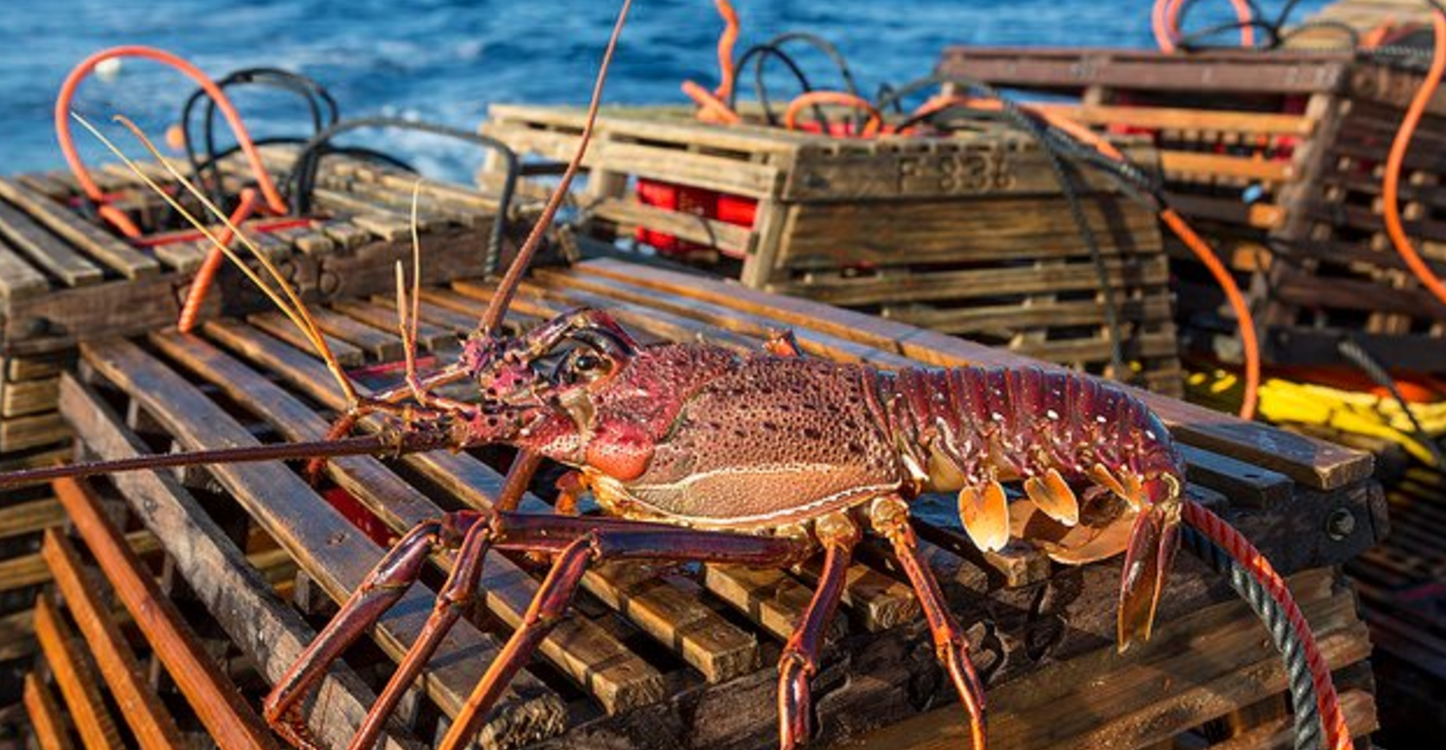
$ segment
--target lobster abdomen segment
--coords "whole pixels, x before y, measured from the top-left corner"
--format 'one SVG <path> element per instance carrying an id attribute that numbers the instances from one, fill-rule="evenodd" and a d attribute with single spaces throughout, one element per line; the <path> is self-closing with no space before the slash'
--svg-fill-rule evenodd
<path id="1" fill-rule="evenodd" d="M 1079 518 L 1079 505 L 1070 486 L 1087 480 L 1110 490 L 1138 508 L 1168 499 L 1169 486 L 1183 486 L 1183 465 L 1165 427 L 1142 401 L 1124 390 L 1075 373 L 1034 368 L 1010 369 L 966 367 L 943 370 L 908 370 L 875 376 L 886 418 L 908 465 L 921 467 L 922 489 L 960 492 L 961 519 L 979 546 L 995 550 L 1008 540 L 1008 505 L 1000 482 L 1021 479 L 1027 495 L 1045 513 L 1068 526 Z"/>

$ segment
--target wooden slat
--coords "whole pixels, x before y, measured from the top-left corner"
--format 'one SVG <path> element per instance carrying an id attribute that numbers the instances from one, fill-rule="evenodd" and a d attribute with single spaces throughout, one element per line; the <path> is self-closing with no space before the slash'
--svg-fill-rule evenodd
<path id="1" fill-rule="evenodd" d="M 1273 183 L 1281 183 L 1294 179 L 1295 171 L 1290 162 L 1264 159 L 1197 152 L 1162 150 L 1160 154 L 1161 165 L 1167 175 L 1214 175 L 1245 178 Z"/>
<path id="2" fill-rule="evenodd" d="M 64 512 L 55 498 L 44 498 L 0 507 L 0 540 L 38 532 L 49 527 L 59 525 L 64 519 Z"/>
<path id="3" fill-rule="evenodd" d="M 0 454 L 17 452 L 58 442 L 69 435 L 68 427 L 60 416 L 54 412 L 20 417 L 0 421 Z"/>
<path id="4" fill-rule="evenodd" d="M 324 308 L 313 308 L 310 316 L 324 333 L 351 344 L 372 357 L 384 361 L 399 360 L 403 354 L 403 346 L 394 326 L 389 332 L 365 324 L 349 316 Z"/>
<path id="5" fill-rule="evenodd" d="M 293 608 L 278 599 L 268 585 L 211 517 L 174 477 L 157 471 L 116 474 L 111 480 L 131 501 L 132 512 L 165 542 L 167 554 L 191 589 L 239 647 L 251 657 L 270 682 L 277 682 L 316 634 Z M 309 717 L 312 731 L 330 747 L 345 747 L 376 698 L 349 666 L 339 663 L 320 682 L 316 703 Z M 128 458 L 150 451 L 126 429 L 101 398 L 68 374 L 61 383 L 61 409 L 85 437 L 87 449 L 104 459 Z M 382 734 L 383 750 L 422 750 L 392 723 Z"/>
<path id="6" fill-rule="evenodd" d="M 336 601 L 344 600 L 384 552 L 364 537 L 288 468 L 267 463 L 247 466 L 216 465 L 211 472 L 259 524 L 265 528 Z M 258 445 L 249 432 L 183 379 L 130 343 L 116 341 L 81 345 L 82 356 L 97 372 L 124 390 L 182 444 L 192 449 L 210 445 Z M 433 664 L 437 665 L 423 680 L 428 694 L 451 716 L 459 711 L 479 673 L 474 667 L 494 660 L 499 647 L 494 638 L 461 621 L 445 636 Z M 524 672 L 512 682 L 483 731 L 484 741 L 510 743 L 519 733 L 529 738 L 561 730 L 561 704 L 555 693 Z M 384 648 L 398 659 L 422 628 L 434 598 L 413 587 L 381 619 L 373 631 Z"/>
<path id="7" fill-rule="evenodd" d="M 390 333 L 398 329 L 398 321 L 396 309 L 394 302 L 390 307 L 384 305 L 352 300 L 340 300 L 330 304 L 331 309 L 373 328 Z M 456 334 L 427 322 L 424 315 L 422 320 L 418 321 L 417 340 L 420 348 L 430 350 L 444 344 L 457 342 Z"/>
<path id="8" fill-rule="evenodd" d="M 58 235 L 129 279 L 140 279 L 159 275 L 160 269 L 156 261 L 122 242 L 98 227 L 82 219 L 64 207 L 29 188 L 7 179 L 0 178 L 0 196 L 22 209 Z"/>
<path id="9" fill-rule="evenodd" d="M 662 676 L 607 633 L 585 619 L 575 618 L 562 622 L 543 643 L 542 654 L 596 694 L 610 713 L 652 703 L 663 696 Z M 151 337 L 156 346 L 192 371 L 223 389 L 228 395 L 269 422 L 290 440 L 319 440 L 327 434 L 330 423 L 274 383 L 201 340 L 174 334 L 156 334 Z M 400 535 L 414 525 L 440 517 L 443 511 L 372 457 L 350 457 L 331 460 L 328 468 L 334 480 L 370 509 Z M 536 593 L 539 584 L 509 560 L 494 556 L 484 568 L 479 588 L 490 611 L 515 628 Z"/>
<path id="10" fill-rule="evenodd" d="M 130 728 L 139 745 L 148 750 L 168 750 L 181 747 L 183 743 L 179 730 L 155 691 L 147 681 L 141 664 L 100 598 L 102 592 L 86 575 L 76 551 L 65 538 L 52 529 L 46 532 L 42 553 L 81 633 L 87 642 L 103 677 L 118 705 L 121 716 Z M 224 736 L 217 738 L 221 747 L 262 747 L 258 745 L 235 745 Z M 114 542 L 119 550 L 127 549 L 116 533 Z"/>
<path id="11" fill-rule="evenodd" d="M 446 331 L 453 336 L 466 335 L 478 329 L 479 321 L 473 317 L 422 299 L 419 306 L 422 320 L 426 323 Z M 396 306 L 394 297 L 376 295 L 370 298 L 374 308 L 384 308 L 388 305 Z"/>
<path id="12" fill-rule="evenodd" d="M 11 558 L 0 562 L 0 592 L 41 584 L 51 580 L 50 568 L 38 552 Z M 159 549 L 159 543 L 154 536 L 144 531 L 137 531 L 127 535 L 126 539 L 136 553 L 142 555 L 151 553 Z"/>
<path id="13" fill-rule="evenodd" d="M 963 271 L 913 272 L 887 272 L 874 276 L 852 276 L 816 274 L 801 281 L 780 281 L 768 285 L 770 290 L 844 306 L 881 303 L 894 305 L 927 301 L 958 301 L 1015 295 L 1095 290 L 1099 288 L 1098 273 L 1092 263 L 1078 262 L 1065 265 L 1042 265 L 1038 267 L 988 268 Z M 1157 256 L 1157 262 L 1132 263 L 1106 262 L 1107 277 L 1113 289 L 1155 286 L 1154 293 L 1168 298 L 1168 270 L 1163 256 Z"/>
<path id="14" fill-rule="evenodd" d="M 672 235 L 684 240 L 715 248 L 728 254 L 741 255 L 749 251 L 750 245 L 751 229 L 697 215 L 688 214 L 647 205 L 631 200 L 608 198 L 590 209 L 591 216 L 617 223 L 626 227 L 642 227 Z"/>
<path id="15" fill-rule="evenodd" d="M 276 747 L 269 730 L 231 682 L 220 673 L 200 642 L 153 579 L 143 571 L 142 564 L 121 538 L 120 532 L 108 521 L 94 496 L 74 480 L 60 480 L 54 486 L 56 493 L 82 538 L 113 585 L 115 592 L 190 705 L 222 750 L 265 750 Z M 59 538 L 51 531 L 46 542 Z M 47 555 L 55 570 L 55 556 Z"/>
<path id="16" fill-rule="evenodd" d="M 579 278 L 602 277 L 655 292 L 680 304 L 693 299 L 732 309 L 767 316 L 777 325 L 796 325 L 800 331 L 813 330 L 900 353 L 936 367 L 972 364 L 987 366 L 1039 366 L 1038 362 L 1004 351 L 992 349 L 936 333 L 798 299 L 781 297 L 698 277 L 635 264 L 603 259 L 581 263 L 568 273 Z M 1305 485 L 1322 489 L 1336 489 L 1370 476 L 1374 462 L 1368 454 L 1261 425 L 1157 395 L 1138 393 L 1183 442 L 1221 453 L 1280 472 Z"/>
<path id="17" fill-rule="evenodd" d="M 25 254 L 29 260 L 72 287 L 99 283 L 103 277 L 102 270 L 74 250 L 59 238 L 51 234 L 29 217 L 9 204 L 0 201 L 0 233 L 16 248 Z"/>
<path id="18" fill-rule="evenodd" d="M 0 241 L 0 301 L 13 301 L 41 295 L 50 287 L 45 276 L 34 268 L 7 244 Z"/>
<path id="19" fill-rule="evenodd" d="M 1164 107 L 1054 104 L 1040 103 L 1032 106 L 1043 111 L 1060 114 L 1082 123 L 1094 126 L 1113 126 L 1122 125 L 1143 128 L 1150 128 L 1236 132 L 1254 135 L 1259 134 L 1311 136 L 1315 123 L 1313 119 L 1303 115 Z"/>
<path id="20" fill-rule="evenodd" d="M 41 683 L 34 673 L 27 673 L 24 678 L 23 700 L 39 750 L 74 750 L 65 721 L 54 696 L 48 687 Z"/>
<path id="21" fill-rule="evenodd" d="M 305 337 L 289 319 L 279 312 L 258 313 L 247 317 L 248 322 L 272 335 L 285 341 L 298 348 L 310 350 L 311 346 Z M 323 337 L 341 365 L 347 367 L 359 366 L 365 362 L 365 353 L 358 347 L 329 333 L 323 332 Z"/>
<path id="22" fill-rule="evenodd" d="M 1000 707 L 991 713 L 989 728 L 990 747 L 1001 748 L 1143 747 L 1168 738 L 1180 726 L 1194 726 L 1234 708 L 1283 691 L 1287 685 L 1285 670 L 1260 626 L 1241 601 L 1230 601 L 1164 624 L 1149 644 L 1119 656 L 1111 646 L 990 690 L 991 705 Z M 1365 659 L 1371 651 L 1364 624 L 1356 619 L 1350 593 L 1330 595 L 1330 571 L 1314 571 L 1306 576 L 1316 593 L 1302 593 L 1298 580 L 1292 582 L 1328 663 L 1335 669 Z M 968 745 L 956 706 L 916 716 L 865 738 L 881 747 L 940 748 Z"/>
<path id="23" fill-rule="evenodd" d="M 10 418 L 54 410 L 55 401 L 58 388 L 58 377 L 0 384 L 0 417 Z"/>
<path id="24" fill-rule="evenodd" d="M 35 609 L 35 630 L 37 638 L 86 750 L 123 750 L 124 743 L 99 690 L 100 681 L 95 674 L 88 657 L 79 646 L 49 595 L 42 595 L 37 599 Z"/>

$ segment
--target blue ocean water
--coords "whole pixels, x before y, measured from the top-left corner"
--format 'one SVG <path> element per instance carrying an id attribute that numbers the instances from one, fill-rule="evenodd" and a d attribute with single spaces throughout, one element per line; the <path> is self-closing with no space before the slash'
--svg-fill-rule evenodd
<path id="1" fill-rule="evenodd" d="M 275 66 L 315 77 L 333 92 L 345 116 L 391 114 L 473 129 L 493 102 L 584 103 L 618 3 L 598 0 L 523 0 L 478 2 L 425 0 L 3 0 L 0 17 L 0 173 L 60 168 L 51 115 L 59 84 L 74 65 L 94 51 L 119 44 L 152 44 L 186 57 L 215 78 L 242 67 Z M 943 47 L 952 44 L 1150 46 L 1149 0 L 1017 0 L 1005 3 L 970 0 L 856 1 L 734 0 L 744 24 L 739 50 L 785 31 L 811 31 L 836 43 L 848 58 L 865 91 L 927 75 Z M 610 103 L 684 102 L 678 84 L 689 77 L 711 87 L 717 78 L 715 43 L 722 24 L 709 0 L 636 0 L 605 94 Z M 91 76 L 72 107 L 96 122 L 123 113 L 158 135 L 175 120 L 192 86 L 176 73 L 155 63 L 127 59 L 112 77 Z M 462 145 L 429 136 L 389 134 L 354 137 L 353 142 L 385 143 L 429 174 L 457 177 L 468 173 L 478 157 Z M 305 134 L 300 102 L 285 95 L 242 89 L 234 96 L 254 135 Z M 1193 28 L 1234 18 L 1225 0 L 1198 1 L 1188 17 Z M 819 87 L 838 81 L 823 57 L 800 51 L 800 59 Z M 1314 11 L 1327 0 L 1308 0 L 1297 7 L 1297 19 Z M 82 154 L 101 159 L 101 148 L 81 137 Z M 780 69 L 775 81 L 780 97 L 790 90 Z M 1259 2 L 1271 13 L 1284 2 Z"/>

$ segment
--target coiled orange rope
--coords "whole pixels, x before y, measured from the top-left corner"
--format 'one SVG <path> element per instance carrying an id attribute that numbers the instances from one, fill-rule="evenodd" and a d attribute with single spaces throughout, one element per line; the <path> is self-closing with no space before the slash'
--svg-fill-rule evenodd
<path id="1" fill-rule="evenodd" d="M 1177 50 L 1176 42 L 1182 35 L 1179 22 L 1186 0 L 1156 0 L 1152 10 L 1152 29 L 1159 48 L 1165 52 L 1173 52 Z M 1248 0 L 1230 0 L 1240 25 L 1241 47 L 1254 47 L 1255 36 L 1252 24 L 1253 16 Z"/>
<path id="2" fill-rule="evenodd" d="M 66 78 L 57 97 L 54 114 L 56 132 L 63 155 L 85 194 L 96 204 L 98 214 L 124 235 L 135 241 L 143 234 L 124 212 L 109 204 L 104 194 L 93 180 L 75 148 L 71 127 L 71 103 L 80 84 L 98 65 L 108 60 L 123 57 L 136 57 L 166 64 L 194 80 L 215 102 L 232 129 L 237 141 L 247 160 L 268 209 L 276 215 L 286 215 L 288 206 L 262 163 L 260 156 L 238 112 L 219 86 L 191 63 L 171 53 L 151 47 L 133 45 L 116 47 L 100 51 L 83 60 Z M 179 324 L 181 332 L 187 332 L 194 326 L 205 297 L 223 263 L 224 257 L 219 247 L 212 247 L 192 282 L 183 304 Z M 233 218 L 245 219 L 256 210 L 256 191 L 251 192 L 249 199 L 245 191 Z"/>

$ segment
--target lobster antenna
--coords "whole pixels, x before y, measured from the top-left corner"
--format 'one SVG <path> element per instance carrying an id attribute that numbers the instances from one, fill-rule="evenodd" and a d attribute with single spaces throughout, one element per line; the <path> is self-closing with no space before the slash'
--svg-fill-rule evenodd
<path id="1" fill-rule="evenodd" d="M 409 432 L 398 436 L 372 435 L 322 441 L 286 443 L 163 454 L 143 455 L 122 459 L 71 464 L 22 470 L 0 474 L 0 490 L 52 481 L 57 479 L 123 472 L 215 463 L 233 463 L 371 454 L 384 450 L 399 453 L 410 453 L 436 449 L 445 445 L 445 436 L 437 433 Z"/>
<path id="2" fill-rule="evenodd" d="M 81 122 L 94 134 L 154 191 L 181 214 L 190 224 L 223 252 L 254 283 L 263 290 L 301 332 L 321 357 L 341 388 L 349 403 L 357 403 L 360 398 L 302 300 L 267 256 L 259 250 L 249 236 L 237 226 L 201 191 L 177 170 L 159 151 L 139 127 L 121 114 L 113 118 L 129 129 L 167 172 L 231 232 L 260 264 L 279 290 L 279 294 L 266 283 L 200 221 L 140 170 L 137 165 L 95 128 L 81 118 Z M 282 301 L 282 294 L 289 303 Z"/>
<path id="3" fill-rule="evenodd" d="M 421 262 L 418 209 L 420 191 L 423 181 L 420 177 L 414 182 L 411 205 L 411 226 L 413 275 L 412 279 L 410 313 L 408 301 L 403 263 L 400 259 L 396 262 L 397 308 L 399 332 L 403 340 L 406 371 L 409 381 L 416 376 L 416 345 L 418 334 L 420 311 L 420 266 Z"/>
<path id="4" fill-rule="evenodd" d="M 624 0 L 613 29 L 596 78 L 585 122 L 578 147 L 544 209 L 490 300 L 479 325 L 482 336 L 492 336 L 497 332 L 524 273 L 528 268 L 545 231 L 550 224 L 566 195 L 589 144 L 600 103 L 603 89 L 613 55 L 631 5 L 631 0 Z"/>

